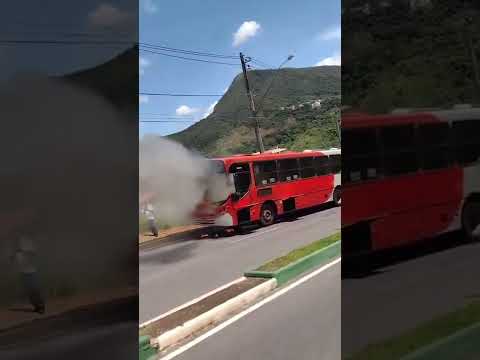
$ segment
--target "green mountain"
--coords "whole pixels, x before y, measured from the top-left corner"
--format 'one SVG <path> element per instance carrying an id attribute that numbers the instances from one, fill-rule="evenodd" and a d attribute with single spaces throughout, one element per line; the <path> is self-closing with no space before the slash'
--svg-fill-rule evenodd
<path id="1" fill-rule="evenodd" d="M 339 65 L 304 68 L 288 68 L 277 70 L 253 70 L 248 73 L 250 84 L 254 94 L 263 138 L 266 149 L 278 146 L 294 150 L 300 150 L 308 148 L 321 148 L 339 145 L 336 124 L 339 117 L 341 77 Z M 210 115 L 183 131 L 169 136 L 170 138 L 206 155 L 211 156 L 253 152 L 257 151 L 252 117 L 248 105 L 243 76 L 239 74 L 235 78 L 225 94 L 219 101 Z"/>
<path id="2" fill-rule="evenodd" d="M 480 103 L 480 97 L 480 5 L 478 1 L 456 0 L 432 0 L 428 2 L 429 6 L 412 11 L 407 9 L 399 2 L 391 1 L 391 6 L 375 10 L 368 14 L 355 9 L 363 8 L 374 1 L 358 0 L 347 0 L 342 3 L 344 10 L 342 17 L 342 31 L 347 35 L 342 37 L 342 103 L 352 106 L 356 110 L 381 113 L 396 108 L 440 107 L 463 103 Z"/>
<path id="3" fill-rule="evenodd" d="M 87 69 L 83 69 L 73 73 L 64 76 L 64 78 L 76 84 L 93 90 L 105 97 L 113 104 L 122 108 L 127 106 L 136 108 L 138 105 L 138 61 L 139 56 L 138 45 L 128 49 L 102 64 Z"/>

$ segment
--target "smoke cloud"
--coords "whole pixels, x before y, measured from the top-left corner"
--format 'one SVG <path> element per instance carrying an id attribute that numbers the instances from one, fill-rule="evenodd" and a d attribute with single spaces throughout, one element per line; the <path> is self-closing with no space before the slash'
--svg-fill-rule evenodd
<path id="1" fill-rule="evenodd" d="M 160 136 L 146 135 L 140 143 L 139 165 L 140 169 L 140 194 L 150 194 L 151 202 L 154 206 L 157 217 L 162 224 L 175 225 L 192 223 L 192 214 L 199 202 L 203 200 L 205 193 L 208 193 L 209 200 L 216 202 L 224 200 L 234 191 L 225 174 L 218 174 L 212 162 L 203 157 L 188 150 L 180 144 Z"/>
<path id="2" fill-rule="evenodd" d="M 38 253 L 38 265 L 46 294 L 62 292 L 72 294 L 86 288 L 115 286 L 131 276 L 131 283 L 135 285 L 138 271 L 128 264 L 135 264 L 137 255 L 135 227 L 128 235 L 120 225 L 137 218 L 136 208 L 126 208 L 124 204 L 135 203 L 138 170 L 135 166 L 137 153 L 130 153 L 136 139 L 137 129 L 136 119 L 119 112 L 100 96 L 73 86 L 63 81 L 35 75 L 23 75 L 13 79 L 0 88 L 0 109 L 8 130 L 0 133 L 0 140 L 5 150 L 0 155 L 2 166 L 0 170 L 1 187 L 0 222 L 0 271 L 2 275 L 0 283 L 1 302 L 6 301 L 17 295 L 15 290 L 18 286 L 17 273 L 8 258 L 14 237 L 7 225 L 11 224 L 15 213 L 23 213 L 27 209 L 36 216 L 35 221 L 18 219 L 15 231 L 22 233 L 28 232 L 33 236 Z"/>

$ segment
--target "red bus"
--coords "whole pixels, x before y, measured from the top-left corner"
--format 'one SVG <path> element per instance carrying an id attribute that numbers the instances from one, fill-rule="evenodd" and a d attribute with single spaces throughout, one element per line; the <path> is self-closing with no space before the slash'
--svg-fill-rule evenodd
<path id="1" fill-rule="evenodd" d="M 197 222 L 225 228 L 234 228 L 244 225 L 258 222 L 264 226 L 272 225 L 278 216 L 297 210 L 312 207 L 332 200 L 337 205 L 341 202 L 340 189 L 341 153 L 338 148 L 325 151 L 307 150 L 303 152 L 296 152 L 288 151 L 276 153 L 268 152 L 260 154 L 239 155 L 209 160 L 215 165 L 217 172 L 224 174 L 234 187 L 234 192 L 222 201 L 213 204 L 207 200 L 198 207 L 194 216 Z"/>
<path id="2" fill-rule="evenodd" d="M 343 115 L 342 120 L 342 141 L 344 149 L 342 179 L 342 197 L 344 204 L 342 208 L 342 251 L 346 254 L 356 254 L 398 247 L 447 232 L 461 229 L 472 239 L 480 236 L 480 109 L 468 107 L 446 110 L 424 111 L 408 111 L 383 115 Z"/>

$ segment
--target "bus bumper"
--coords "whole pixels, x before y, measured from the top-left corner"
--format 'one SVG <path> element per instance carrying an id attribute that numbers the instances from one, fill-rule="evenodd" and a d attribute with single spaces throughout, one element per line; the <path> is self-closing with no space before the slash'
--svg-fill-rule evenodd
<path id="1" fill-rule="evenodd" d="M 229 227 L 234 225 L 233 221 L 233 217 L 229 214 L 227 213 L 225 213 L 215 218 L 214 226 L 226 227 Z"/>

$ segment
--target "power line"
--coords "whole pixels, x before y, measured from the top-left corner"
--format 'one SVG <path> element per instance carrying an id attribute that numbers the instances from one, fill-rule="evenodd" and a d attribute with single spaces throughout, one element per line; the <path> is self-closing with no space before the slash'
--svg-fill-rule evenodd
<path id="1" fill-rule="evenodd" d="M 255 58 L 251 58 L 251 61 L 262 67 L 269 68 L 273 68 L 273 66 L 265 62 L 259 60 Z"/>
<path id="2" fill-rule="evenodd" d="M 188 116 L 187 117 L 180 115 L 174 115 L 168 114 L 162 113 L 164 114 L 158 113 L 142 113 L 138 115 L 141 116 L 156 116 L 160 117 L 177 118 L 193 118 Z"/>
<path id="3" fill-rule="evenodd" d="M 152 49 L 161 50 L 169 52 L 173 52 L 193 55 L 207 57 L 211 57 L 229 59 L 235 59 L 238 57 L 235 55 L 226 55 L 207 52 L 203 52 L 191 50 L 181 49 L 146 43 L 140 43 L 140 46 Z"/>
<path id="4" fill-rule="evenodd" d="M 185 94 L 165 93 L 160 93 L 144 92 L 140 92 L 139 95 L 157 96 L 161 96 L 180 97 L 216 97 L 223 96 L 223 94 Z"/>
<path id="5" fill-rule="evenodd" d="M 18 39 L 0 39 L 0 44 L 9 45 L 13 45 L 26 44 L 30 45 L 35 44 L 58 45 L 134 45 L 137 43 L 130 41 L 119 41 L 121 40 L 116 41 L 112 40 L 40 40 Z"/>
<path id="6" fill-rule="evenodd" d="M 186 120 L 182 121 L 178 120 L 177 121 L 171 120 L 140 120 L 140 122 L 145 123 L 191 123 L 196 121 L 194 120 Z"/>
<path id="7" fill-rule="evenodd" d="M 234 66 L 238 66 L 238 64 L 234 63 L 230 63 L 217 61 L 200 59 L 195 58 L 185 57 L 177 55 L 168 54 L 163 52 L 156 51 L 143 48 L 140 48 L 140 51 L 142 51 L 150 53 L 169 57 L 198 62 L 209 63 L 227 65 Z"/>
<path id="8" fill-rule="evenodd" d="M 140 116 L 140 118 L 147 120 L 173 120 L 190 121 L 195 119 L 192 117 L 154 117 L 148 117 L 150 116 L 144 117 Z"/>

